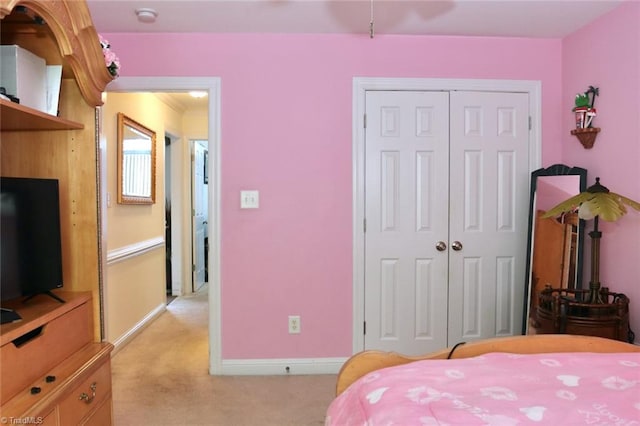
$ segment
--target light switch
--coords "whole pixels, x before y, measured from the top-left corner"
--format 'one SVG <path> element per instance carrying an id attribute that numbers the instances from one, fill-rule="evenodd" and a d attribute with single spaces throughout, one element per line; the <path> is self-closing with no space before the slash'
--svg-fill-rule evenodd
<path id="1" fill-rule="evenodd" d="M 240 206 L 243 209 L 257 209 L 259 206 L 259 191 L 255 190 L 242 190 L 240 194 L 241 201 Z"/>

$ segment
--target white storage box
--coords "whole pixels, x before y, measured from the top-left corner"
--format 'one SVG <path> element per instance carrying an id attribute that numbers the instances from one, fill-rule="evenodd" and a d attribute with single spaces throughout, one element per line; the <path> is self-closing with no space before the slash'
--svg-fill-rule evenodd
<path id="1" fill-rule="evenodd" d="M 27 50 L 15 45 L 2 45 L 0 48 L 0 86 L 4 87 L 7 94 L 17 97 L 21 104 L 38 110 L 46 112 L 47 106 L 47 78 L 46 63 L 44 59 L 39 57 Z"/>

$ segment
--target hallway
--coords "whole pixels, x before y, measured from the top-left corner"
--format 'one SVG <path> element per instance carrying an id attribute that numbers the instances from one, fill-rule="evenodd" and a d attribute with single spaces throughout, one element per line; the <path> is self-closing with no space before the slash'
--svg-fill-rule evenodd
<path id="1" fill-rule="evenodd" d="M 208 303 L 207 285 L 191 296 L 179 297 L 167 306 L 167 311 L 146 328 L 127 345 L 115 354 L 112 360 L 114 419 L 115 426 L 136 425 L 177 425 L 248 426 L 259 425 L 289 426 L 323 425 L 326 409 L 333 397 L 336 375 L 295 376 L 212 376 L 208 374 L 208 335 L 207 331 Z"/>

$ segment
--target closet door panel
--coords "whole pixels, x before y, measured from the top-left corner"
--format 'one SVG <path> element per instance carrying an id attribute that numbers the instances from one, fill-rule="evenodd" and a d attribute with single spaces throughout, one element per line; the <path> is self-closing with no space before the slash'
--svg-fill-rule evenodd
<path id="1" fill-rule="evenodd" d="M 528 95 L 520 93 L 474 92 L 451 92 L 450 187 L 450 245 L 458 241 L 461 247 L 450 251 L 449 278 L 449 343 L 507 335 L 517 334 L 521 328 L 522 277 L 525 273 L 525 246 L 527 228 L 526 193 L 516 188 L 528 188 L 528 155 L 529 151 L 528 110 Z"/>
<path id="2" fill-rule="evenodd" d="M 437 242 L 448 238 L 448 93 L 436 92 L 370 91 L 366 96 L 367 126 L 365 130 L 365 213 L 366 221 L 365 244 L 365 317 L 366 323 L 365 348 L 393 350 L 407 354 L 420 354 L 446 346 L 447 290 L 448 253 L 436 250 Z"/>

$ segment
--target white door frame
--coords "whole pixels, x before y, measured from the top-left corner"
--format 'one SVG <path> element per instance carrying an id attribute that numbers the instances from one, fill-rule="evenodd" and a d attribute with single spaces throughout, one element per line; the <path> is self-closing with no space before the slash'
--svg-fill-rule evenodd
<path id="1" fill-rule="evenodd" d="M 529 93 L 529 108 L 531 119 L 529 166 L 530 172 L 539 168 L 541 163 L 541 82 L 528 80 L 443 79 L 354 77 L 352 98 L 352 163 L 353 201 L 352 205 L 353 219 L 353 332 L 353 354 L 364 349 L 364 336 L 363 332 L 364 320 L 364 225 L 365 199 L 364 195 L 365 183 L 364 167 L 365 161 L 365 143 L 364 120 L 366 91 L 373 90 L 442 91 L 453 91 L 457 90 L 472 91 L 519 92 Z"/>
<path id="2" fill-rule="evenodd" d="M 213 375 L 222 374 L 221 307 L 221 273 L 220 250 L 221 243 L 220 224 L 220 133 L 220 113 L 221 79 L 217 77 L 119 77 L 108 85 L 107 92 L 156 92 L 206 90 L 209 94 L 208 115 L 209 189 L 208 209 L 210 213 L 208 230 L 210 271 L 209 278 L 209 373 Z"/>

